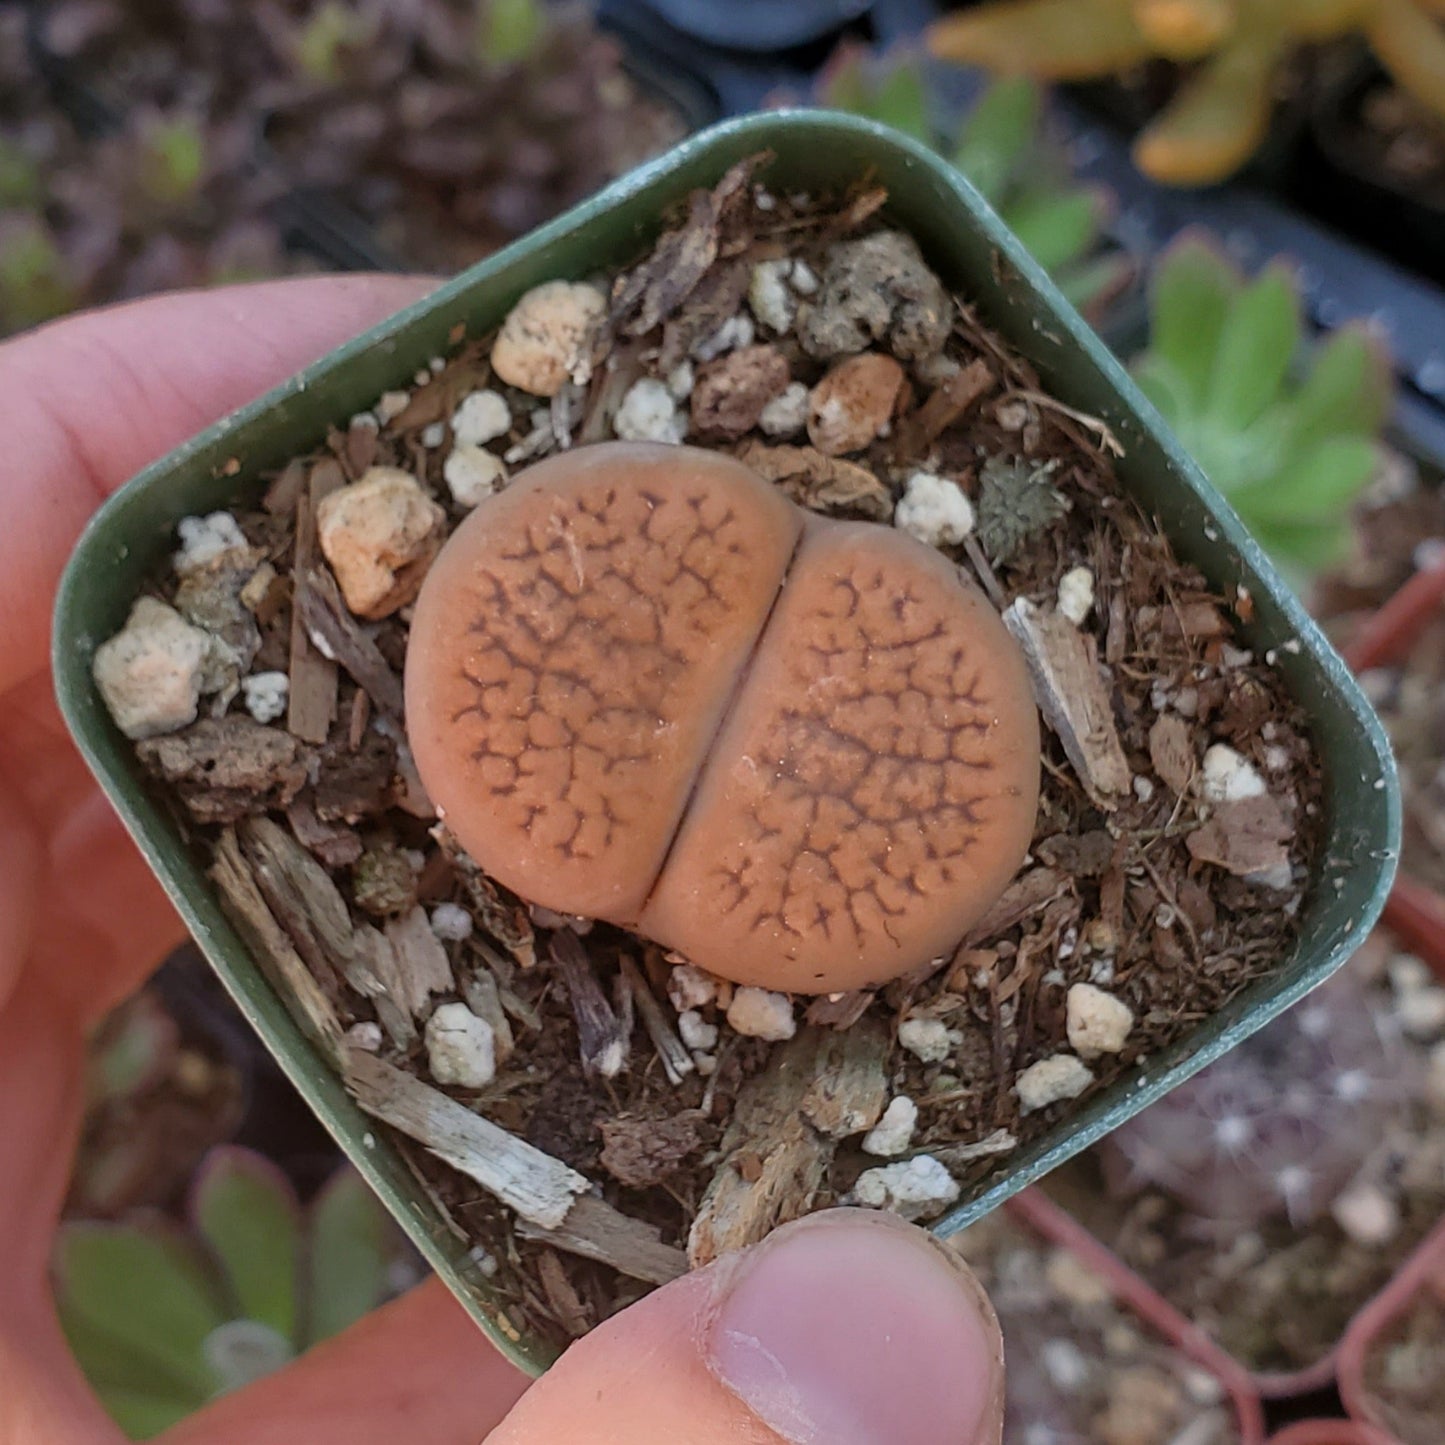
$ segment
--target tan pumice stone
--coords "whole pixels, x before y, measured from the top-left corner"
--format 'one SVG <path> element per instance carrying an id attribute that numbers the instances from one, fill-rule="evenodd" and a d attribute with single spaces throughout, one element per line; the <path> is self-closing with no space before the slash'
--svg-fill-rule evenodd
<path id="1" fill-rule="evenodd" d="M 885 526 L 829 521 L 796 508 L 739 462 L 711 451 L 634 442 L 579 448 L 536 465 L 474 511 L 442 549 L 418 598 L 406 666 L 408 732 L 421 776 L 452 832 L 485 871 L 532 903 L 630 926 L 733 982 L 795 992 L 831 992 L 886 981 L 952 947 L 1016 873 L 1032 835 L 1039 782 L 1039 727 L 1022 659 L 994 610 L 940 553 Z"/>

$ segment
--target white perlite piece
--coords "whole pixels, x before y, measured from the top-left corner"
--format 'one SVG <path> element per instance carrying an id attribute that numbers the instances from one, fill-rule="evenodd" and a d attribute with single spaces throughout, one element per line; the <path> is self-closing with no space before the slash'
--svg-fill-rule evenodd
<path id="1" fill-rule="evenodd" d="M 718 995 L 718 980 L 712 975 L 690 964 L 679 964 L 672 969 L 667 982 L 667 990 L 670 1001 L 679 1013 L 698 1010 L 714 1002 Z"/>
<path id="2" fill-rule="evenodd" d="M 569 379 L 581 386 L 590 378 L 590 346 L 592 334 L 606 314 L 607 300 L 599 290 L 586 284 L 552 281 L 531 289 L 517 303 L 507 317 L 492 349 L 491 360 L 497 376 L 504 382 L 536 396 L 555 397 Z"/>
<path id="3" fill-rule="evenodd" d="M 1200 790 L 1205 800 L 1216 803 L 1235 802 L 1266 795 L 1265 781 L 1252 764 L 1233 748 L 1225 744 L 1215 744 L 1206 751 L 1200 781 Z"/>
<path id="4" fill-rule="evenodd" d="M 1406 1034 L 1417 1041 L 1427 1042 L 1437 1037 L 1445 1027 L 1445 989 L 1435 986 L 1411 990 L 1397 997 L 1394 1007 L 1395 1014 Z"/>
<path id="5" fill-rule="evenodd" d="M 797 307 L 795 296 L 787 284 L 787 278 L 792 269 L 792 262 L 785 260 L 759 262 L 752 269 L 748 294 L 749 305 L 754 315 L 761 324 L 777 333 L 785 333 L 792 327 Z"/>
<path id="6" fill-rule="evenodd" d="M 793 289 L 803 296 L 811 296 L 818 291 L 820 283 L 818 277 L 805 261 L 798 259 L 793 262 L 790 278 Z"/>
<path id="7" fill-rule="evenodd" d="M 447 456 L 443 465 L 443 477 L 454 500 L 461 506 L 473 508 L 496 492 L 504 483 L 507 477 L 507 468 L 501 459 L 480 445 L 464 444 L 459 442 Z"/>
<path id="8" fill-rule="evenodd" d="M 227 511 L 218 511 L 205 516 L 189 516 L 181 519 L 176 528 L 181 545 L 173 558 L 174 571 L 182 577 L 202 569 L 229 552 L 247 550 L 248 543 L 234 516 Z"/>
<path id="9" fill-rule="evenodd" d="M 677 1017 L 678 1033 L 688 1048 L 696 1052 L 705 1052 L 712 1049 L 718 1041 L 719 1030 L 717 1025 L 704 1021 L 701 1014 L 696 1010 L 690 1009 L 679 1013 Z"/>
<path id="10" fill-rule="evenodd" d="M 764 434 L 774 437 L 794 436 L 803 430 L 807 423 L 809 412 L 809 388 L 801 382 L 791 382 L 782 393 L 767 403 L 760 414 L 759 425 Z"/>
<path id="11" fill-rule="evenodd" d="M 737 1033 L 770 1041 L 780 1041 L 792 1038 L 797 1031 L 792 1002 L 788 995 L 755 987 L 739 987 L 735 992 L 727 1011 L 728 1022 Z"/>
<path id="12" fill-rule="evenodd" d="M 429 450 L 435 450 L 443 444 L 446 436 L 446 424 L 442 422 L 434 422 L 422 429 L 420 436 L 422 446 Z"/>
<path id="13" fill-rule="evenodd" d="M 471 936 L 473 929 L 473 921 L 471 915 L 457 903 L 445 902 L 437 905 L 430 914 L 430 922 L 433 933 L 442 941 L 463 941 Z"/>
<path id="14" fill-rule="evenodd" d="M 476 1015 L 462 1002 L 439 1005 L 428 1021 L 425 1030 L 428 1067 L 435 1081 L 444 1086 L 474 1089 L 485 1087 L 496 1076 L 495 1035 L 491 1025 Z"/>
<path id="15" fill-rule="evenodd" d="M 754 324 L 746 314 L 740 313 L 729 318 L 710 335 L 702 339 L 691 348 L 691 354 L 697 361 L 708 362 L 728 352 L 752 345 L 756 335 Z"/>
<path id="16" fill-rule="evenodd" d="M 935 1156 L 923 1154 L 908 1160 L 866 1170 L 858 1179 L 854 1191 L 855 1198 L 862 1205 L 890 1210 L 909 1220 L 932 1217 L 958 1200 L 961 1188 Z"/>
<path id="17" fill-rule="evenodd" d="M 454 439 L 459 446 L 481 447 L 486 443 L 506 435 L 511 427 L 510 409 L 501 394 L 490 388 L 471 392 L 454 411 L 451 422 Z"/>
<path id="18" fill-rule="evenodd" d="M 942 1063 L 949 1057 L 955 1045 L 961 1042 L 963 1036 L 959 1031 L 950 1029 L 940 1020 L 928 1018 L 911 1018 L 903 1021 L 898 1028 L 898 1043 L 926 1064 Z"/>
<path id="19" fill-rule="evenodd" d="M 1120 999 L 1089 983 L 1076 983 L 1069 989 L 1067 997 L 1067 1035 L 1071 1047 L 1085 1059 L 1105 1054 L 1116 1054 L 1122 1050 L 1135 1021 L 1133 1010 Z"/>
<path id="20" fill-rule="evenodd" d="M 348 608 L 358 616 L 374 621 L 387 616 L 415 598 L 420 586 L 423 566 L 438 551 L 445 526 L 445 512 L 426 494 L 412 473 L 393 467 L 372 467 L 356 482 L 325 496 L 317 510 L 317 535 L 320 548 L 334 571 Z"/>
<path id="21" fill-rule="evenodd" d="M 388 424 L 404 412 L 410 403 L 410 393 L 404 390 L 393 390 L 382 393 L 374 408 L 375 415 L 384 424 Z"/>
<path id="22" fill-rule="evenodd" d="M 380 1025 L 372 1021 L 361 1021 L 354 1024 L 346 1031 L 345 1038 L 350 1045 L 369 1053 L 379 1053 L 384 1040 L 384 1035 Z"/>
<path id="23" fill-rule="evenodd" d="M 690 360 L 684 359 L 667 374 L 666 385 L 669 392 L 676 401 L 681 402 L 689 399 L 694 388 L 696 378 L 695 370 Z"/>
<path id="24" fill-rule="evenodd" d="M 268 724 L 279 718 L 286 711 L 289 693 L 289 676 L 282 671 L 267 671 L 242 678 L 241 686 L 244 704 L 252 717 L 259 723 Z"/>
<path id="25" fill-rule="evenodd" d="M 1092 1071 L 1077 1057 L 1060 1053 L 1035 1063 L 1018 1076 L 1015 1087 L 1023 1113 L 1028 1114 L 1057 1102 L 1078 1097 L 1093 1081 Z"/>
<path id="26" fill-rule="evenodd" d="M 1095 598 L 1095 578 L 1091 568 L 1080 566 L 1072 569 L 1061 578 L 1058 587 L 1058 611 L 1078 627 L 1082 625 L 1093 609 Z"/>
<path id="27" fill-rule="evenodd" d="M 173 732 L 195 721 L 210 642 L 209 634 L 187 622 L 176 610 L 151 597 L 141 597 L 134 605 L 123 629 L 96 650 L 92 675 L 112 717 L 126 737 L 139 740 Z"/>
<path id="28" fill-rule="evenodd" d="M 953 481 L 928 472 L 918 471 L 909 478 L 905 491 L 895 510 L 894 526 L 928 545 L 956 545 L 972 533 L 974 525 L 974 511 L 970 500 Z"/>
<path id="29" fill-rule="evenodd" d="M 913 1100 L 904 1094 L 892 1099 L 876 1126 L 864 1136 L 861 1147 L 866 1153 L 883 1157 L 893 1157 L 905 1152 L 910 1145 L 918 1116 L 918 1109 Z"/>
<path id="30" fill-rule="evenodd" d="M 625 394 L 614 418 L 614 429 L 618 437 L 624 440 L 680 444 L 686 435 L 688 418 L 679 409 L 669 389 L 663 382 L 650 378 L 642 378 L 635 382 Z"/>
<path id="31" fill-rule="evenodd" d="M 1378 1248 L 1388 1244 L 1398 1233 L 1401 1221 L 1398 1204 L 1375 1183 L 1361 1182 L 1350 1186 L 1336 1198 L 1331 1206 L 1331 1214 L 1345 1234 L 1364 1248 Z"/>

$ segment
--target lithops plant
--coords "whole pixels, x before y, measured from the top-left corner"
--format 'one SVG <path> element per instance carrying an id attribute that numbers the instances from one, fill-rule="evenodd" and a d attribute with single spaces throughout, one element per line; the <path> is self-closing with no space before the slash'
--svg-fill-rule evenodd
<path id="1" fill-rule="evenodd" d="M 1445 114 L 1445 9 L 1442 0 L 996 0 L 940 20 L 931 33 L 931 46 L 940 57 L 1006 74 L 1024 74 L 1047 80 L 1083 80 L 1121 72 L 1156 58 L 1192 65 L 1171 102 L 1137 138 L 1134 155 L 1140 170 L 1163 183 L 1186 185 L 1212 183 L 1226 178 L 1253 156 L 1269 128 L 1275 79 L 1286 59 L 1301 46 L 1359 33 L 1400 85 L 1437 113 Z"/>
<path id="2" fill-rule="evenodd" d="M 611 442 L 573 450 L 539 464 L 475 510 L 443 547 L 416 602 L 406 673 L 408 732 L 420 774 L 449 829 L 485 871 L 534 904 L 630 926 L 726 979 L 773 989 L 823 994 L 880 983 L 930 960 L 968 930 L 1013 877 L 1032 838 L 1039 784 L 1039 725 L 1022 656 L 988 602 L 940 553 L 894 529 L 809 516 L 735 459 L 696 448 Z"/>
<path id="3" fill-rule="evenodd" d="M 79 1221 L 62 1224 L 53 1258 L 57 1305 L 65 1335 L 87 1379 L 116 1423 L 134 1440 L 156 1435 L 214 1398 L 281 1367 L 302 1351 L 347 1327 L 395 1292 L 394 1269 L 403 1256 L 400 1237 L 380 1203 L 352 1170 L 338 1173 L 303 1212 L 288 1181 L 268 1161 L 242 1148 L 215 1149 L 194 1182 L 190 1232 L 150 1218 L 122 1224 Z"/>

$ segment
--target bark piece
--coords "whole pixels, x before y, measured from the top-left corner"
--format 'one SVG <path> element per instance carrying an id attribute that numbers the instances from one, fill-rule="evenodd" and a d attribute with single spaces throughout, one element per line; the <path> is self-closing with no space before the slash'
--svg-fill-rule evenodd
<path id="1" fill-rule="evenodd" d="M 522 1240 L 545 1243 L 559 1250 L 606 1265 L 629 1277 L 660 1285 L 686 1274 L 689 1262 L 683 1251 L 662 1242 L 658 1229 L 624 1214 L 593 1195 L 585 1195 L 574 1202 L 564 1221 L 554 1229 L 541 1228 L 524 1219 L 518 1221 L 517 1234 Z"/>
<path id="2" fill-rule="evenodd" d="M 627 1061 L 628 1038 L 592 969 L 579 939 L 569 931 L 559 931 L 551 941 L 550 952 L 567 988 L 577 1029 L 583 1067 L 588 1074 L 611 1080 L 619 1074 Z"/>
<path id="3" fill-rule="evenodd" d="M 406 1009 L 414 1019 L 421 1019 L 429 1009 L 431 994 L 452 992 L 455 982 L 444 947 L 432 929 L 426 911 L 417 905 L 403 916 L 386 922 L 384 934 L 392 949 L 395 969 L 388 990 L 399 1005 Z"/>
<path id="4" fill-rule="evenodd" d="M 1151 762 L 1156 774 L 1178 797 L 1187 795 L 1196 770 L 1195 750 L 1189 726 L 1183 718 L 1173 713 L 1162 713 L 1151 727 L 1148 738 L 1148 744 Z"/>
<path id="5" fill-rule="evenodd" d="M 1216 805 L 1211 819 L 1188 836 L 1186 842 L 1190 855 L 1200 861 L 1216 865 L 1239 877 L 1286 887 L 1290 881 L 1289 844 L 1295 833 L 1277 802 L 1271 796 L 1264 795 Z"/>
<path id="6" fill-rule="evenodd" d="M 881 1117 L 889 1101 L 889 1085 L 886 1067 L 888 1040 L 883 1024 L 877 1018 L 862 1020 L 846 1031 L 834 1031 L 820 1051 L 818 1076 L 801 1105 L 803 1116 L 821 1133 L 835 1140 L 850 1138 L 871 1129 Z"/>
<path id="7" fill-rule="evenodd" d="M 1111 810 L 1132 790 L 1132 773 L 1114 722 L 1109 694 L 1104 684 L 1093 637 L 1080 631 L 1054 610 L 1045 611 L 1020 597 L 1003 614 L 1004 623 L 1022 647 L 1041 713 L 1062 742 L 1064 750 L 1091 799 L 1102 809 Z"/>
<path id="8" fill-rule="evenodd" d="M 372 638 L 348 611 L 334 579 L 320 567 L 298 573 L 295 607 L 311 639 L 329 653 L 368 694 L 377 710 L 394 720 L 401 720 L 404 710 L 402 682 L 390 666 Z"/>
<path id="9" fill-rule="evenodd" d="M 293 605 L 291 624 L 287 730 L 304 741 L 318 745 L 325 742 L 336 715 L 338 676 L 337 664 L 323 655 L 311 640 L 298 608 Z M 294 576 L 300 578 L 313 568 L 319 555 L 315 519 L 316 509 L 324 498 L 346 483 L 340 464 L 327 458 L 312 468 L 305 489 L 297 498 Z"/>
<path id="10" fill-rule="evenodd" d="M 855 512 L 872 520 L 887 521 L 892 515 L 893 499 L 886 486 L 867 468 L 851 461 L 826 456 L 815 448 L 802 446 L 770 446 L 754 440 L 743 445 L 737 453 L 738 458 L 768 481 L 778 484 L 786 495 L 803 506 L 817 509 Z"/>
<path id="11" fill-rule="evenodd" d="M 669 1083 L 676 1086 L 696 1069 L 690 1053 L 677 1033 L 670 1011 L 657 1000 L 636 962 L 629 956 L 623 955 L 620 961 L 621 978 L 650 1037 Z"/>
<path id="12" fill-rule="evenodd" d="M 203 824 L 230 823 L 251 814 L 289 805 L 307 781 L 308 752 L 296 737 L 279 729 L 267 727 L 240 713 L 217 719 L 205 719 L 180 732 L 136 743 L 136 753 L 145 768 L 176 792 L 194 819 Z"/>
<path id="13" fill-rule="evenodd" d="M 540 1252 L 537 1258 L 537 1274 L 548 1303 L 555 1318 L 570 1337 L 577 1339 L 588 1333 L 593 1321 L 571 1283 L 559 1255 L 554 1250 L 548 1249 Z"/>
<path id="14" fill-rule="evenodd" d="M 345 1056 L 345 1081 L 361 1108 L 425 1146 L 430 1152 L 489 1191 L 521 1217 L 549 1230 L 564 1223 L 577 1198 L 592 1187 L 584 1176 L 407 1073 L 370 1054 L 350 1048 Z"/>
<path id="15" fill-rule="evenodd" d="M 1016 879 L 1004 892 L 970 933 L 970 940 L 985 940 L 1006 932 L 1043 909 L 1069 888 L 1069 877 L 1054 867 L 1036 867 Z"/>
<path id="16" fill-rule="evenodd" d="M 991 367 L 983 359 L 975 359 L 933 390 L 925 401 L 899 425 L 892 453 L 901 460 L 922 457 L 937 439 L 995 387 L 997 379 Z"/>
<path id="17" fill-rule="evenodd" d="M 791 377 L 787 360 L 777 348 L 769 345 L 754 345 L 732 352 L 705 366 L 698 375 L 691 397 L 691 415 L 694 428 L 698 433 L 731 438 L 740 437 L 757 426 L 766 405 L 787 388 Z"/>
<path id="18" fill-rule="evenodd" d="M 602 1166 L 621 1183 L 631 1188 L 647 1188 L 657 1185 L 675 1173 L 684 1161 L 700 1149 L 702 1141 L 696 1113 L 687 1112 L 661 1118 L 620 1115 L 602 1122 L 603 1149 L 600 1157 Z"/>

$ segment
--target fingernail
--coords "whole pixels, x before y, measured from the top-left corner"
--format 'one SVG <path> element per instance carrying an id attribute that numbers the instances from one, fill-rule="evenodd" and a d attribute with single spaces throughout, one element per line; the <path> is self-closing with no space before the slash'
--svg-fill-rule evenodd
<path id="1" fill-rule="evenodd" d="M 843 1209 L 827 1211 L 784 1228 L 719 1273 L 720 1296 L 705 1347 L 713 1373 L 762 1422 L 794 1445 L 983 1445 L 1000 1438 L 1003 1382 L 1002 1345 L 992 1310 L 977 1283 L 950 1251 L 922 1231 L 883 1214 Z"/>

